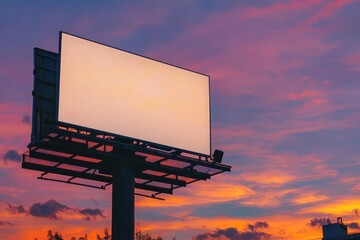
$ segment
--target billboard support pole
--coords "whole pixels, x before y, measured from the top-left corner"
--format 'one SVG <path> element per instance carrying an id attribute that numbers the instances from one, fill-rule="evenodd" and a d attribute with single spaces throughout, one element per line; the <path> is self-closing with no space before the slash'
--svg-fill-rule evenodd
<path id="1" fill-rule="evenodd" d="M 113 170 L 112 203 L 112 240 L 134 240 L 134 214 L 135 208 L 134 197 L 135 179 L 134 168 L 132 165 L 130 160 L 131 154 L 119 154 L 119 159 L 114 159 L 112 166 Z"/>

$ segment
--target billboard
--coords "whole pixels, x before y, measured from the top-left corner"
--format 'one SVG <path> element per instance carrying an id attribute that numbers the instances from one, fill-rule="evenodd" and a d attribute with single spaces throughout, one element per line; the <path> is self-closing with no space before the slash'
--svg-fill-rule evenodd
<path id="1" fill-rule="evenodd" d="M 60 32 L 60 69 L 58 121 L 158 144 L 207 155 L 211 154 L 210 131 L 210 121 L 209 76 L 191 71 L 121 50 L 62 32 Z"/>

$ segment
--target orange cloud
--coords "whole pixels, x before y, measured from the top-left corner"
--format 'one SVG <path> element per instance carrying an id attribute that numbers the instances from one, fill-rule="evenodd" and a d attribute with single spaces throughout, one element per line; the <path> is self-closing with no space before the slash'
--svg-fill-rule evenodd
<path id="1" fill-rule="evenodd" d="M 242 174 L 243 179 L 245 179 L 248 181 L 252 181 L 261 184 L 280 185 L 286 183 L 295 179 L 295 176 L 291 175 L 287 172 L 273 169 L 269 170 L 264 170 L 259 173 L 255 175 L 251 173 L 247 174 Z"/>
<path id="2" fill-rule="evenodd" d="M 329 201 L 326 203 L 319 204 L 312 207 L 305 208 L 298 213 L 314 213 L 326 215 L 345 216 L 349 215 L 353 215 L 354 209 L 358 209 L 359 207 L 359 203 L 360 199 L 356 196 L 347 196 L 345 197 L 337 197 L 339 198 L 332 200 L 334 201 Z"/>
<path id="3" fill-rule="evenodd" d="M 232 178 L 230 178 L 233 183 L 225 182 L 223 177 L 222 181 L 216 180 L 214 179 L 209 182 L 199 182 L 192 184 L 187 187 L 182 191 L 186 191 L 186 194 L 181 194 L 180 189 L 175 191 L 175 195 L 167 196 L 162 196 L 166 199 L 164 205 L 164 202 L 151 199 L 145 198 L 140 197 L 136 199 L 136 206 L 141 208 L 144 207 L 182 207 L 192 205 L 192 206 L 197 205 L 206 204 L 236 200 L 251 196 L 255 194 L 255 191 L 250 188 L 240 184 Z"/>
<path id="4" fill-rule="evenodd" d="M 276 216 L 271 216 L 271 220 L 265 217 L 256 218 L 232 218 L 226 217 L 204 218 L 188 218 L 184 221 L 158 222 L 143 222 L 137 227 L 145 232 L 149 232 L 155 235 L 161 233 L 162 236 L 166 238 L 175 237 L 173 232 L 181 232 L 182 229 L 187 229 L 194 233 L 193 236 L 206 232 L 211 232 L 217 229 L 223 229 L 231 227 L 236 228 L 241 231 L 246 228 L 247 224 L 259 221 L 266 221 L 269 225 L 265 232 L 273 235 L 271 239 L 292 239 L 299 240 L 317 238 L 321 236 L 321 228 L 311 228 L 308 224 L 310 220 L 309 218 L 305 217 L 282 215 L 278 215 Z M 167 230 L 163 231 L 161 226 L 166 224 Z"/>
<path id="5" fill-rule="evenodd" d="M 321 195 L 314 193 L 304 193 L 304 195 L 301 191 L 298 196 L 293 199 L 292 202 L 295 204 L 305 204 L 318 202 L 323 201 L 329 199 L 327 196 Z"/>

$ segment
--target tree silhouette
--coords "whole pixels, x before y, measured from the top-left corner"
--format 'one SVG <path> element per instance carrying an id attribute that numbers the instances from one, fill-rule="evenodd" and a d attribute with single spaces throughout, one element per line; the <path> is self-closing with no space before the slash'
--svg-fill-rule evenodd
<path id="1" fill-rule="evenodd" d="M 57 232 L 56 231 L 54 235 L 53 235 L 51 230 L 48 230 L 48 232 L 47 236 L 48 240 L 64 240 L 61 234 L 62 233 Z"/>
<path id="2" fill-rule="evenodd" d="M 150 236 L 152 235 L 147 234 L 143 234 L 140 230 L 136 230 L 135 235 L 135 240 L 162 240 L 164 239 L 160 236 L 156 237 L 157 238 Z M 176 240 L 176 238 L 171 239 L 174 240 Z"/>
<path id="3" fill-rule="evenodd" d="M 135 240 L 162 240 L 164 239 L 160 236 L 154 237 L 149 234 L 143 234 L 140 230 L 136 230 L 135 233 Z M 62 233 L 57 232 L 56 231 L 54 235 L 52 231 L 53 230 L 48 230 L 47 235 L 47 240 L 65 240 L 61 234 Z M 107 228 L 105 228 L 103 233 L 103 237 L 101 237 L 98 233 L 96 236 L 96 240 L 111 240 L 111 236 Z M 84 237 L 77 238 L 72 236 L 70 240 L 88 240 L 87 234 L 85 234 Z M 38 238 L 34 238 L 34 240 L 38 240 Z M 176 240 L 176 238 L 171 239 L 174 240 Z"/>
<path id="4" fill-rule="evenodd" d="M 97 233 L 97 240 L 111 240 L 111 235 L 109 233 L 107 228 L 105 228 L 104 231 L 104 237 L 100 237 L 99 233 L 98 235 Z"/>
<path id="5" fill-rule="evenodd" d="M 150 235 L 148 234 L 144 235 L 146 234 L 142 234 L 142 232 L 140 230 L 136 230 L 135 235 L 135 240 L 161 240 L 163 239 L 159 236 L 156 238 L 154 238 Z"/>
<path id="6" fill-rule="evenodd" d="M 48 230 L 47 239 L 48 240 L 66 240 L 62 237 L 61 233 L 57 232 L 56 231 L 54 235 L 51 230 Z M 77 239 L 79 240 L 88 240 L 87 234 L 85 234 L 84 237 L 81 237 Z M 74 237 L 72 237 L 71 240 L 78 240 Z M 36 237 L 34 240 L 38 240 Z"/>

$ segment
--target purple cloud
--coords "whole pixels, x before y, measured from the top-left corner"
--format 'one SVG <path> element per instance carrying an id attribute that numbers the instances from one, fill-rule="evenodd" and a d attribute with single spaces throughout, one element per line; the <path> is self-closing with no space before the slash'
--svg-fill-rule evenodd
<path id="1" fill-rule="evenodd" d="M 103 211 L 97 208 L 94 209 L 90 208 L 87 208 L 79 210 L 79 213 L 85 216 L 86 216 L 85 220 L 91 220 L 91 219 L 95 220 L 97 216 L 98 217 L 103 217 L 104 219 Z"/>
<path id="2" fill-rule="evenodd" d="M 5 221 L 0 221 L 0 226 L 6 226 L 6 225 L 10 226 L 14 225 L 12 223 Z"/>
<path id="3" fill-rule="evenodd" d="M 30 215 L 35 217 L 39 217 L 48 218 L 54 220 L 61 220 L 62 218 L 61 213 L 79 214 L 85 217 L 84 220 L 96 220 L 97 217 L 105 217 L 103 214 L 103 210 L 96 208 L 89 208 L 79 209 L 70 207 L 62 204 L 55 200 L 51 199 L 44 203 L 34 203 L 27 211 L 22 205 L 16 206 L 12 205 L 8 203 L 8 208 L 5 209 L 11 214 L 25 214 Z"/>
<path id="4" fill-rule="evenodd" d="M 26 115 L 24 117 L 23 115 L 22 122 L 26 124 L 30 124 L 31 119 L 30 116 Z"/>
<path id="5" fill-rule="evenodd" d="M 355 222 L 352 222 L 346 225 L 350 228 L 359 230 L 360 228 L 360 227 L 359 223 Z"/>
<path id="6" fill-rule="evenodd" d="M 204 240 L 217 239 L 223 237 L 225 237 L 231 240 L 236 240 L 240 239 L 245 240 L 253 240 L 270 239 L 271 235 L 265 232 L 261 231 L 260 230 L 268 228 L 269 226 L 267 222 L 257 222 L 254 224 L 248 224 L 244 230 L 245 231 L 238 231 L 238 229 L 234 228 L 218 229 L 213 232 L 200 234 L 194 237 L 193 239 L 196 240 Z"/>
<path id="7" fill-rule="evenodd" d="M 14 206 L 8 203 L 8 208 L 6 208 L 7 211 L 12 214 L 18 214 L 27 213 L 27 212 L 22 205 Z"/>
<path id="8" fill-rule="evenodd" d="M 269 227 L 267 226 L 269 226 L 267 222 L 257 222 L 253 225 L 254 224 L 249 224 L 248 223 L 247 228 L 252 231 L 257 231 L 259 229 L 264 229 Z"/>
<path id="9" fill-rule="evenodd" d="M 64 211 L 70 210 L 70 208 L 57 202 L 57 201 L 51 199 L 46 202 L 42 204 L 43 203 L 36 203 L 32 205 L 29 209 L 29 214 L 36 217 L 42 217 L 57 220 L 61 219 L 61 215 L 58 215 L 62 212 L 66 212 Z"/>
<path id="10" fill-rule="evenodd" d="M 11 150 L 7 151 L 3 156 L 3 158 L 5 161 L 6 164 L 8 160 L 9 161 L 20 162 L 22 159 L 21 155 L 15 150 Z"/>
<path id="11" fill-rule="evenodd" d="M 325 218 L 313 218 L 315 219 L 311 219 L 309 225 L 312 227 L 319 227 L 327 224 L 327 219 Z"/>

